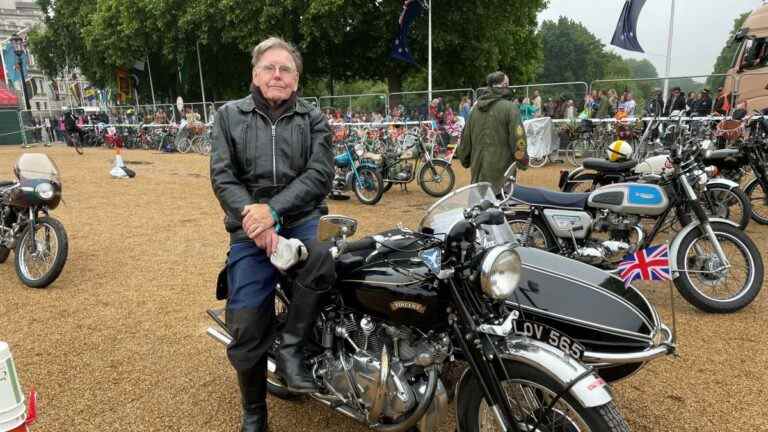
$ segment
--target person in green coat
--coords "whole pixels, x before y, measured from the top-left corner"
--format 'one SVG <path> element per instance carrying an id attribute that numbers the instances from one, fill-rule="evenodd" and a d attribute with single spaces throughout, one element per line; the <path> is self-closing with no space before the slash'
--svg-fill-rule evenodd
<path id="1" fill-rule="evenodd" d="M 496 191 L 500 191 L 504 181 L 504 173 L 513 162 L 518 162 L 518 166 L 524 169 L 528 167 L 527 144 L 524 128 L 519 110 L 510 98 L 509 79 L 503 72 L 496 71 L 487 76 L 488 91 L 479 98 L 476 105 L 472 110 L 463 132 L 457 155 L 463 167 L 471 169 L 471 183 L 490 182 Z"/>

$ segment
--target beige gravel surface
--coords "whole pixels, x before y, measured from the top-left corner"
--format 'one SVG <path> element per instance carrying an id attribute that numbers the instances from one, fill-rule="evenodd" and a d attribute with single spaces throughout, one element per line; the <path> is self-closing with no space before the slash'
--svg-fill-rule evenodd
<path id="1" fill-rule="evenodd" d="M 9 342 L 24 388 L 35 386 L 40 394 L 40 418 L 33 431 L 237 431 L 239 419 L 239 398 L 234 375 L 227 362 L 223 348 L 204 334 L 209 322 L 204 310 L 222 305 L 214 300 L 214 280 L 227 252 L 228 240 L 222 224 L 222 213 L 209 187 L 208 159 L 198 155 L 158 154 L 147 151 L 128 151 L 124 156 L 138 176 L 131 180 L 110 179 L 111 151 L 87 148 L 83 157 L 64 147 L 24 149 L 0 146 L 0 178 L 10 178 L 12 164 L 23 151 L 47 152 L 56 161 L 63 174 L 65 203 L 53 212 L 67 228 L 70 244 L 69 259 L 60 278 L 46 290 L 28 289 L 17 280 L 11 260 L 0 266 L 0 339 Z M 614 388 L 621 411 L 634 431 L 767 431 L 765 403 L 768 356 L 766 337 L 767 296 L 762 292 L 753 304 L 737 314 L 722 316 L 702 314 L 675 295 L 680 357 L 657 360 Z M 401 222 L 414 227 L 432 200 L 413 183 L 407 192 L 394 188 L 374 207 L 363 206 L 355 200 L 331 202 L 332 211 L 360 218 L 362 234 L 383 230 Z M 311 401 L 287 402 L 270 398 L 270 426 L 272 431 L 362 431 L 366 428 Z M 522 173 L 520 183 L 555 187 L 560 166 L 555 165 Z M 658 284 L 644 290 L 670 322 L 668 287 Z M 752 224 L 748 230 L 764 252 L 768 228 Z M 468 183 L 468 173 L 458 168 L 459 186 Z M 453 421 L 447 420 L 441 430 L 453 430 Z"/>

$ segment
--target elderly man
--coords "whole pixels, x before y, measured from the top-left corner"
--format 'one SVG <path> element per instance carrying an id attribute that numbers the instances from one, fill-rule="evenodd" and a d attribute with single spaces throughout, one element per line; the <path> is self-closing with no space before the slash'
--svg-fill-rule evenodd
<path id="1" fill-rule="evenodd" d="M 509 79 L 503 72 L 493 72 L 487 78 L 489 91 L 479 98 L 475 107 L 471 112 L 463 133 L 457 155 L 463 166 L 471 168 L 471 182 L 490 182 L 498 193 L 503 185 L 505 170 L 515 161 L 524 169 L 528 163 L 526 137 L 518 107 L 510 100 Z"/>
<path id="2" fill-rule="evenodd" d="M 330 192 L 333 175 L 333 157 L 328 122 L 318 109 L 300 100 L 297 93 L 302 66 L 301 56 L 294 46 L 281 39 L 272 37 L 263 41 L 253 49 L 251 94 L 220 108 L 215 117 L 211 172 L 213 190 L 225 213 L 224 225 L 231 239 L 226 272 L 227 291 L 226 324 L 233 340 L 227 349 L 229 360 L 237 372 L 243 407 L 242 432 L 267 431 L 266 390 L 266 353 L 273 341 L 270 332 L 274 317 L 274 292 L 278 271 L 271 265 L 270 257 L 276 249 L 279 237 L 295 238 L 309 244 L 315 238 L 319 217 L 328 211 L 323 199 Z M 299 392 L 316 391 L 316 384 L 304 368 L 302 348 L 308 336 L 327 286 L 295 286 L 280 346 L 276 355 L 278 369 L 291 390 Z"/>

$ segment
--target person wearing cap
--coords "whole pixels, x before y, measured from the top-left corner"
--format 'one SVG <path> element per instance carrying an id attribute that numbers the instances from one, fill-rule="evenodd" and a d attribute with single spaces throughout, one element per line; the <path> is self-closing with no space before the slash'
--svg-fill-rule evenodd
<path id="1" fill-rule="evenodd" d="M 686 104 L 685 95 L 681 91 L 680 87 L 675 87 L 671 89 L 671 93 L 668 99 L 664 108 L 663 115 L 668 116 L 675 111 L 686 111 Z"/>
<path id="2" fill-rule="evenodd" d="M 709 89 L 706 88 L 702 90 L 700 97 L 698 101 L 695 105 L 693 110 L 696 116 L 707 116 L 712 112 L 713 102 L 711 98 Z"/>

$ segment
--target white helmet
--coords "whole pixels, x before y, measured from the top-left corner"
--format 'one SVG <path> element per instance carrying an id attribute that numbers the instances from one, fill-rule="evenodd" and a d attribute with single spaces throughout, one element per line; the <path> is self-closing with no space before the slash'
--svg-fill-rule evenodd
<path id="1" fill-rule="evenodd" d="M 633 149 L 631 145 L 625 141 L 621 140 L 618 140 L 613 142 L 607 147 L 606 152 L 610 161 L 625 161 L 629 159 L 632 155 Z"/>

